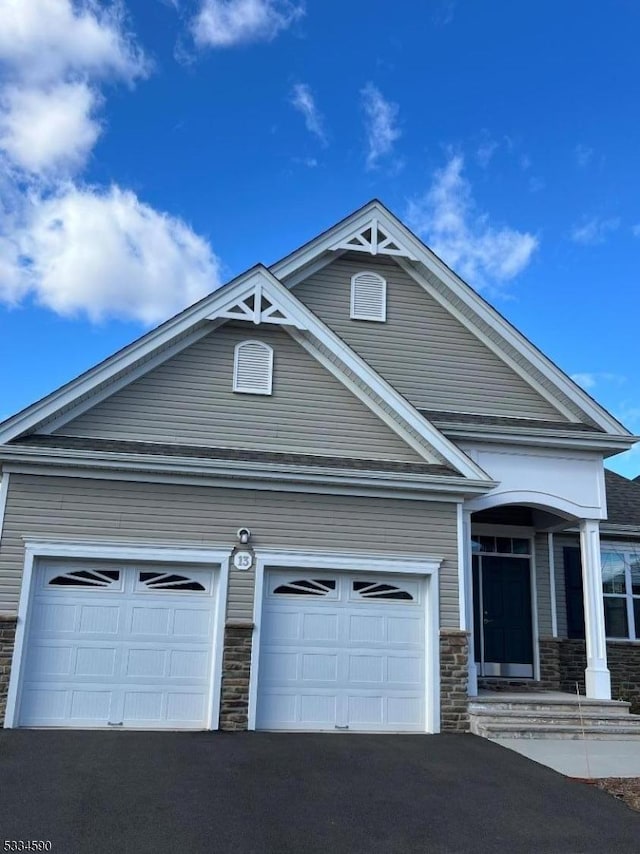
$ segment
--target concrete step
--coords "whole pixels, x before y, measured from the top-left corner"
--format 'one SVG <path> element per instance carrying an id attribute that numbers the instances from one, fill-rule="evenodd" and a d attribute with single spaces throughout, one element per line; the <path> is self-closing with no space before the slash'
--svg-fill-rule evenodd
<path id="1" fill-rule="evenodd" d="M 571 739 L 600 740 L 640 740 L 640 729 L 627 726 L 623 724 L 601 728 L 590 726 L 581 727 L 573 725 L 511 724 L 504 723 L 494 724 L 487 723 L 472 730 L 475 734 L 489 739 L 508 738 L 528 738 Z"/>
<path id="2" fill-rule="evenodd" d="M 532 711 L 543 713 L 569 712 L 582 710 L 584 714 L 618 715 L 625 716 L 629 713 L 630 703 L 621 701 L 613 701 L 593 700 L 585 698 L 576 699 L 570 698 L 553 698 L 537 699 L 513 696 L 500 698 L 475 698 L 469 701 L 469 712 L 473 714 L 482 711 L 510 711 L 517 713 Z"/>
<path id="3" fill-rule="evenodd" d="M 563 710 L 543 711 L 536 709 L 509 710 L 503 709 L 478 709 L 470 714 L 480 723 L 522 723 L 526 722 L 543 724 L 583 722 L 592 726 L 623 725 L 640 729 L 640 715 L 635 715 L 615 713 L 604 713 L 599 710 L 575 710 L 567 711 Z"/>

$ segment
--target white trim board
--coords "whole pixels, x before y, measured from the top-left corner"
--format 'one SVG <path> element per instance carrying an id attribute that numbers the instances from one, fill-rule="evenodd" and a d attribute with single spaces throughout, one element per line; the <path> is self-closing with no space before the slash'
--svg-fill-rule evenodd
<path id="1" fill-rule="evenodd" d="M 425 663 L 427 670 L 425 682 L 425 732 L 436 733 L 440 731 L 440 689 L 439 626 L 439 570 L 443 559 L 432 557 L 406 557 L 395 554 L 347 556 L 343 553 L 316 552 L 274 551 L 258 549 L 255 553 L 256 559 L 253 619 L 254 628 L 252 642 L 249 694 L 248 730 L 256 730 L 260 656 L 261 629 L 264 589 L 264 577 L 266 568 L 295 568 L 328 569 L 347 572 L 361 571 L 405 575 L 413 574 L 425 578 Z"/>
<path id="2" fill-rule="evenodd" d="M 5 728 L 13 728 L 18 725 L 20 688 L 25 655 L 25 643 L 28 636 L 34 572 L 38 557 L 110 559 L 127 561 L 166 562 L 203 564 L 220 567 L 216 580 L 216 600 L 214 606 L 213 656 L 208 718 L 209 729 L 217 729 L 219 723 L 225 619 L 227 600 L 229 565 L 231 550 L 177 547 L 173 545 L 159 545 L 147 546 L 43 539 L 25 541 L 25 557 L 18 611 L 16 631 L 4 723 Z"/>
<path id="3" fill-rule="evenodd" d="M 5 470 L 1 476 L 0 485 L 0 544 L 1 542 L 8 494 L 10 479 L 10 472 Z"/>

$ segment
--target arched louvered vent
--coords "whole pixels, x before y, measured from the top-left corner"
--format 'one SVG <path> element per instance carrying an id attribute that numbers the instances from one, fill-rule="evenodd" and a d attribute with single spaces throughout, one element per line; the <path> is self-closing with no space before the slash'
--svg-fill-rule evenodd
<path id="1" fill-rule="evenodd" d="M 259 341 L 245 341 L 236 345 L 234 353 L 234 364 L 233 391 L 253 394 L 270 395 L 272 391 L 273 359 L 273 350 L 270 346 Z"/>
<path id="2" fill-rule="evenodd" d="M 377 273 L 363 271 L 353 276 L 351 282 L 351 319 L 382 322 L 386 321 L 386 280 Z"/>

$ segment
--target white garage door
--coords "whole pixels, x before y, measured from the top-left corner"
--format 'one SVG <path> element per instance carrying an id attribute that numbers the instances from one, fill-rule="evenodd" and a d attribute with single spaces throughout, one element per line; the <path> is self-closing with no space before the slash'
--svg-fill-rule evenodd
<path id="1" fill-rule="evenodd" d="M 18 723 L 23 726 L 100 727 L 114 726 L 162 729 L 206 729 L 210 710 L 215 588 L 213 571 L 170 566 L 132 566 L 103 562 L 81 563 L 53 563 L 40 566 L 36 573 L 26 645 Z"/>
<path id="2" fill-rule="evenodd" d="M 299 571 L 295 572 L 269 572 L 265 581 L 256 726 L 261 729 L 379 731 L 425 731 L 425 609 L 423 583 L 419 579 L 390 576 Z"/>

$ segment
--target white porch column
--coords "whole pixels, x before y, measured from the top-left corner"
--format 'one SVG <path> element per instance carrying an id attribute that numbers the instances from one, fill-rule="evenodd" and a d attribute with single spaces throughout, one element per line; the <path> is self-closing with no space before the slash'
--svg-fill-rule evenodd
<path id="1" fill-rule="evenodd" d="M 463 532 L 463 553 L 465 584 L 465 596 L 466 628 L 469 633 L 468 650 L 468 696 L 478 696 L 478 681 L 477 666 L 475 660 L 474 627 L 473 588 L 471 535 L 471 512 L 463 510 L 462 528 Z"/>
<path id="2" fill-rule="evenodd" d="M 610 675 L 607 665 L 606 640 L 600 547 L 599 521 L 590 519 L 580 519 L 580 537 L 583 585 L 587 665 L 585 673 L 586 691 L 587 697 L 597 699 L 611 699 L 611 690 Z"/>

